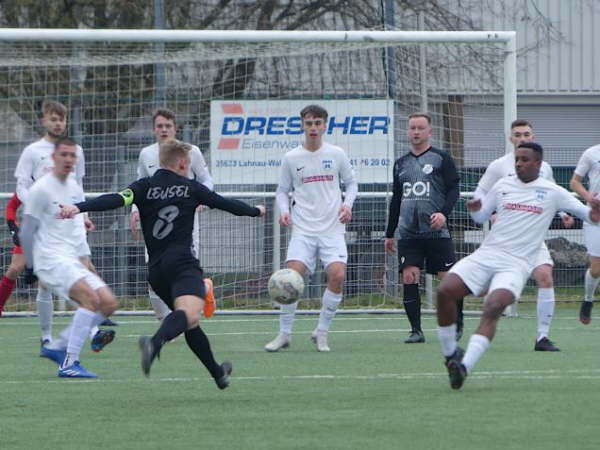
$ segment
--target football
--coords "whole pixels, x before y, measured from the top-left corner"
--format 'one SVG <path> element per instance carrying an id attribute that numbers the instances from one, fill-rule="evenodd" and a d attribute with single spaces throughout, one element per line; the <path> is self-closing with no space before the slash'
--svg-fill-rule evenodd
<path id="1" fill-rule="evenodd" d="M 281 269 L 272 274 L 268 282 L 268 292 L 271 299 L 281 304 L 291 304 L 297 301 L 302 294 L 304 289 L 304 281 L 301 275 L 293 269 Z"/>

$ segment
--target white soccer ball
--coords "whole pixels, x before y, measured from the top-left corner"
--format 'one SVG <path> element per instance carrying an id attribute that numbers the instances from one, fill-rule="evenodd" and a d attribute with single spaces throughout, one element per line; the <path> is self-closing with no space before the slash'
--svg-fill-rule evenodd
<path id="1" fill-rule="evenodd" d="M 296 271 L 292 269 L 281 269 L 272 274 L 268 282 L 268 293 L 271 298 L 278 303 L 287 305 L 296 302 L 303 292 L 304 288 L 304 281 L 301 275 Z"/>

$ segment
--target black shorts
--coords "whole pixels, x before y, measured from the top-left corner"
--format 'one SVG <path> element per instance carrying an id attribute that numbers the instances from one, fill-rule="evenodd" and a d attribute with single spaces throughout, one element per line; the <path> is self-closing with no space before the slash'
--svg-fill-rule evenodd
<path id="1" fill-rule="evenodd" d="M 425 266 L 427 273 L 436 274 L 439 272 L 446 272 L 453 266 L 456 261 L 456 256 L 454 250 L 453 243 L 451 238 L 437 238 L 433 239 L 398 239 L 398 254 L 401 271 L 405 266 L 415 266 L 423 270 Z"/>
<path id="2" fill-rule="evenodd" d="M 165 303 L 172 311 L 174 308 L 174 300 L 178 297 L 185 295 L 193 295 L 204 299 L 206 294 L 203 278 L 203 271 L 199 265 L 199 261 L 190 254 L 189 255 L 178 252 L 166 252 L 157 261 L 149 263 L 148 274 L 148 282 L 154 291 Z"/>

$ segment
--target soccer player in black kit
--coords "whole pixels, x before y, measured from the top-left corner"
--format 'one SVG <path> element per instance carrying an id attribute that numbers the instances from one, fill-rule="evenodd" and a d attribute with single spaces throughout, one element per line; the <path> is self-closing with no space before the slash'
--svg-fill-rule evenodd
<path id="1" fill-rule="evenodd" d="M 202 270 L 197 259 L 192 254 L 192 234 L 195 210 L 200 204 L 230 212 L 235 215 L 257 217 L 265 215 L 265 206 L 254 207 L 240 201 L 224 198 L 197 182 L 187 178 L 190 161 L 189 153 L 191 146 L 176 140 L 170 140 L 160 144 L 159 157 L 161 167 L 153 176 L 136 181 L 119 193 L 108 194 L 74 205 L 63 205 L 60 217 L 70 218 L 80 212 L 109 210 L 135 203 L 139 209 L 142 229 L 149 256 L 148 267 L 148 281 L 153 289 L 172 311 L 162 322 L 160 327 L 153 337 L 143 336 L 138 339 L 142 356 L 141 363 L 144 374 L 149 375 L 151 365 L 165 343 L 184 333 L 187 344 L 209 371 L 220 390 L 228 387 L 232 364 L 226 361 L 219 365 L 215 360 L 207 337 L 199 325 L 200 312 L 204 305 L 205 289 Z"/>
<path id="2" fill-rule="evenodd" d="M 393 170 L 393 196 L 390 204 L 385 243 L 385 249 L 388 254 L 395 253 L 394 234 L 399 223 L 398 253 L 403 285 L 403 304 L 411 326 L 411 333 L 404 343 L 424 343 L 425 339 L 421 326 L 421 302 L 418 287 L 420 276 L 420 270 L 426 269 L 429 274 L 437 274 L 441 279 L 456 261 L 453 245 L 447 226 L 447 219 L 459 197 L 459 177 L 452 157 L 448 153 L 429 145 L 432 132 L 430 115 L 415 112 L 408 117 L 408 135 L 412 149 L 396 161 Z M 462 301 L 458 304 L 459 314 L 457 325 L 457 341 L 463 334 Z"/>

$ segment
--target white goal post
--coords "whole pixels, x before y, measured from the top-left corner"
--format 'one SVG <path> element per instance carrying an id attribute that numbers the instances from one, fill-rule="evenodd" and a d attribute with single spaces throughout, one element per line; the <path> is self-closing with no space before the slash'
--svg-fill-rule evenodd
<path id="1" fill-rule="evenodd" d="M 326 140 L 345 148 L 357 172 L 360 187 L 353 220 L 348 229 L 349 261 L 345 301 L 345 311 L 400 311 L 396 260 L 384 256 L 383 243 L 393 161 L 409 149 L 405 134 L 407 114 L 421 110 L 432 115 L 435 131 L 433 144 L 452 153 L 461 172 L 463 197 L 467 197 L 488 163 L 512 149 L 509 139 L 510 124 L 516 117 L 516 33 L 511 31 L 324 31 L 0 29 L 0 115 L 11 130 L 0 141 L 0 188 L 3 207 L 14 189 L 14 168 L 20 151 L 39 136 L 38 110 L 43 98 L 57 99 L 69 108 L 69 131 L 83 146 L 86 159 L 85 191 L 98 193 L 117 190 L 134 180 L 138 151 L 153 142 L 151 116 L 154 107 L 168 107 L 176 112 L 180 138 L 200 147 L 209 165 L 218 192 L 256 204 L 266 202 L 271 209 L 266 221 L 240 219 L 213 211 L 201 213 L 201 264 L 213 279 L 223 310 L 272 312 L 265 284 L 271 272 L 283 265 L 289 230 L 280 228 L 274 208 L 274 193 L 281 154 L 299 140 L 298 113 L 303 104 L 321 103 L 330 113 Z M 130 236 L 126 210 L 91 215 L 99 227 L 89 238 L 94 260 L 100 272 L 122 300 L 123 309 L 135 313 L 148 310 L 142 245 Z M 481 239 L 483 231 L 471 222 L 460 200 L 450 220 L 459 254 L 469 253 Z M 20 283 L 6 310 L 11 313 L 35 311 L 34 293 Z M 320 271 L 308 280 L 303 307 L 306 312 L 316 307 L 325 284 Z M 2 267 L 7 267 L 11 257 L 10 236 L 3 230 Z M 432 308 L 433 286 L 425 279 L 427 305 Z"/>

